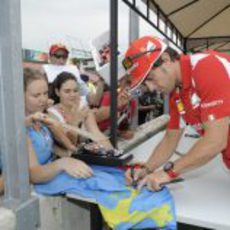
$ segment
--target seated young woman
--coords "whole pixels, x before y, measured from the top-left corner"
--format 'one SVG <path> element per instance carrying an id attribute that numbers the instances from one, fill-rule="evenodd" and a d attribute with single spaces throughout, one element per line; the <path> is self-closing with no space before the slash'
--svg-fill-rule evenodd
<path id="1" fill-rule="evenodd" d="M 98 127 L 95 117 L 94 113 L 86 106 L 82 106 L 80 102 L 79 85 L 74 75 L 70 73 L 66 72 L 61 72 L 63 73 L 59 74 L 53 83 L 53 89 L 52 98 L 54 101 L 54 106 L 48 109 L 49 115 L 61 122 L 80 128 L 84 130 L 88 131 L 89 135 L 93 137 L 94 141 L 101 145 L 106 149 L 112 149 L 113 147 L 110 142 L 108 138 L 102 133 Z M 76 132 L 72 132 L 68 131 L 69 136 L 75 145 L 77 146 L 79 142 L 79 137 Z"/>
<path id="2" fill-rule="evenodd" d="M 174 208 L 171 196 L 167 189 L 164 189 L 160 192 L 155 193 L 146 189 L 139 193 L 133 188 L 125 186 L 125 180 L 124 171 L 118 168 L 114 168 L 101 166 L 94 166 L 90 167 L 81 161 L 68 157 L 63 157 L 56 160 L 53 159 L 54 139 L 51 129 L 53 128 L 56 136 L 60 135 L 61 129 L 57 129 L 60 122 L 50 118 L 46 115 L 42 113 L 47 106 L 48 96 L 48 85 L 46 79 L 39 71 L 28 71 L 24 70 L 25 110 L 26 114 L 32 122 L 27 124 L 27 140 L 29 156 L 29 169 L 30 181 L 35 184 L 34 188 L 37 193 L 52 195 L 63 194 L 68 193 L 96 199 L 105 220 L 112 229 L 121 229 L 119 226 L 123 227 L 122 229 L 130 229 L 134 227 L 140 229 L 154 227 L 164 227 L 166 224 L 175 227 Z M 86 109 L 82 115 L 82 122 L 92 124 L 88 121 L 91 112 Z M 70 90 L 71 94 L 76 100 L 76 84 L 74 91 Z M 69 81 L 71 87 L 75 81 Z M 77 101 L 72 98 L 72 103 Z M 68 118 L 76 114 L 70 114 Z M 63 90 L 67 89 L 64 86 Z M 82 180 L 81 178 L 88 178 Z"/>
<path id="3" fill-rule="evenodd" d="M 91 168 L 83 162 L 79 160 L 68 157 L 63 157 L 53 161 L 54 151 L 54 137 L 59 137 L 58 139 L 63 142 L 63 138 L 66 139 L 58 122 L 53 119 L 48 118 L 48 116 L 43 113 L 47 106 L 48 100 L 48 85 L 46 77 L 42 73 L 37 70 L 29 69 L 28 68 L 24 70 L 24 90 L 25 108 L 27 131 L 27 141 L 29 156 L 29 163 L 30 179 L 32 183 L 41 183 L 49 181 L 61 172 L 65 172 L 74 177 L 81 178 L 86 178 L 92 176 L 93 173 Z"/>

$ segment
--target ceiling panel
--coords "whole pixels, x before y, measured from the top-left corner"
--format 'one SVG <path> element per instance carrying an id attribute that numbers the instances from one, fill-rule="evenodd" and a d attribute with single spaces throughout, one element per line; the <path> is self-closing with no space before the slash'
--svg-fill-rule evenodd
<path id="1" fill-rule="evenodd" d="M 188 39 L 188 44 L 190 41 L 190 39 L 197 38 L 201 38 L 201 45 L 205 46 L 207 42 L 204 38 L 216 38 L 211 42 L 217 43 L 221 42 L 223 37 L 225 41 L 226 40 L 230 41 L 230 0 L 149 0 L 153 3 L 150 5 L 158 5 L 159 9 L 162 11 L 164 16 L 161 18 L 168 18 L 178 30 L 181 33 L 183 37 Z M 156 11 L 157 7 L 152 7 L 151 10 Z M 188 47 L 193 47 L 194 43 L 193 45 L 188 45 Z"/>

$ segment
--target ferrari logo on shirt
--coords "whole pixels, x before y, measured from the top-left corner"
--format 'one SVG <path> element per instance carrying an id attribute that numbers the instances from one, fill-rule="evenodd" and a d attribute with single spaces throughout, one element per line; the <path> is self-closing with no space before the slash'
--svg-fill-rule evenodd
<path id="1" fill-rule="evenodd" d="M 193 107 L 193 108 L 197 108 L 200 104 L 201 99 L 200 98 L 196 93 L 193 93 L 191 97 L 190 101 Z"/>

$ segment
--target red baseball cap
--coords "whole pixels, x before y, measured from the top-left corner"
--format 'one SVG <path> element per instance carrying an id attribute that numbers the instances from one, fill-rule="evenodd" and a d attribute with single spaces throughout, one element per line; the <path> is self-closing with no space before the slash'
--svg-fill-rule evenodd
<path id="1" fill-rule="evenodd" d="M 167 45 L 164 41 L 159 38 L 152 36 L 144 36 L 132 42 L 130 46 L 127 50 L 125 54 L 125 58 L 123 61 L 123 65 L 124 67 L 131 76 L 130 81 L 131 81 L 130 85 L 131 89 L 135 88 L 141 84 L 148 74 L 152 67 L 154 63 L 158 60 L 162 53 L 166 50 L 167 46 Z"/>
<path id="2" fill-rule="evenodd" d="M 68 55 L 69 52 L 66 46 L 62 44 L 55 44 L 51 45 L 51 46 L 49 50 L 49 54 L 51 55 L 55 54 L 58 50 L 64 50 Z"/>

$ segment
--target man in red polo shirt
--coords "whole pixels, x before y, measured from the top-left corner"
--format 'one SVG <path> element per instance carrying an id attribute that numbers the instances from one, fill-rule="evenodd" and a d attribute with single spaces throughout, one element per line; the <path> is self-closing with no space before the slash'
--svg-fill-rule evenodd
<path id="1" fill-rule="evenodd" d="M 134 134 L 134 132 L 130 127 L 131 122 L 133 117 L 134 117 L 136 109 L 136 102 L 131 96 L 127 90 L 126 88 L 128 85 L 127 81 L 128 77 L 123 77 L 123 78 L 119 80 L 118 85 L 119 85 L 118 89 L 117 104 L 118 129 L 118 133 L 119 137 L 120 137 L 127 140 L 133 138 Z M 110 128 L 111 124 L 110 114 L 111 96 L 110 91 L 106 91 L 103 95 L 101 101 L 100 106 L 99 108 L 95 110 L 96 119 L 100 130 L 104 132 Z"/>
<path id="2" fill-rule="evenodd" d="M 223 157 L 223 160 L 227 168 L 230 169 L 230 136 L 229 127 L 230 105 L 230 57 L 225 54 L 212 51 L 208 51 L 191 55 L 182 55 L 177 59 L 171 60 L 170 54 L 166 51 L 166 46 L 163 41 L 155 37 L 146 36 L 133 42 L 126 53 L 126 58 L 139 64 L 131 72 L 135 77 L 135 71 L 140 68 L 148 62 L 152 66 L 147 71 L 148 77 L 151 77 L 157 89 L 166 94 L 170 95 L 169 107 L 170 109 L 170 119 L 165 136 L 154 150 L 151 156 L 143 169 L 137 170 L 134 179 L 139 181 L 139 189 L 145 185 L 150 189 L 157 190 L 161 188 L 161 184 L 173 180 L 185 172 L 200 167 L 210 161 L 221 152 Z M 186 154 L 174 162 L 167 162 L 175 150 L 183 132 L 183 128 L 188 124 L 195 128 L 202 136 Z M 127 182 L 132 183 L 132 179 L 129 170 L 126 174 Z M 140 53 L 139 54 L 128 56 L 130 49 Z M 155 57 L 151 57 L 148 53 L 156 53 Z M 141 59 L 144 55 L 146 59 L 144 64 Z M 165 165 L 162 170 L 157 170 L 161 165 Z M 153 47 L 148 51 L 148 47 Z M 143 53 L 144 47 L 146 49 Z M 129 63 L 130 67 L 133 65 Z"/>

